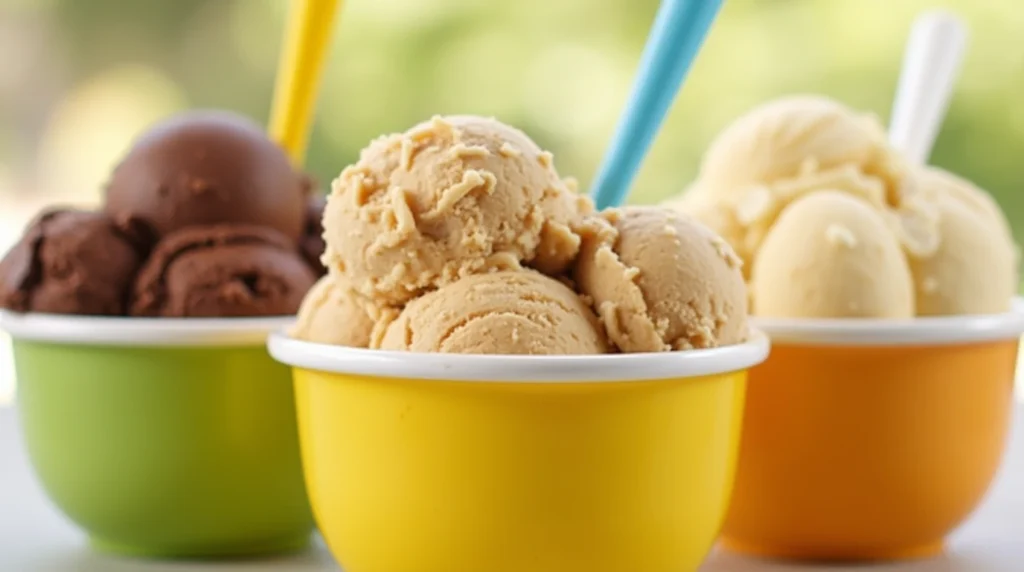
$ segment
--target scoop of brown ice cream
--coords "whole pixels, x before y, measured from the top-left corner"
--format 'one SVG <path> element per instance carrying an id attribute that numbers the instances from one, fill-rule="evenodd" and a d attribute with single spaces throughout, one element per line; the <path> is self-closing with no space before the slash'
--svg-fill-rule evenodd
<path id="1" fill-rule="evenodd" d="M 268 138 L 258 125 L 246 118 L 226 112 L 203 111 L 179 114 L 157 124 L 139 138 L 114 171 L 106 189 L 106 212 L 113 214 L 129 213 L 148 221 L 162 236 L 185 227 L 229 223 L 261 225 L 275 229 L 296 242 L 302 234 L 305 214 L 305 202 L 310 183 L 308 178 L 294 169 L 282 149 Z"/>
<path id="2" fill-rule="evenodd" d="M 153 240 L 151 231 L 137 219 L 116 220 L 103 213 L 72 210 L 51 210 L 43 213 L 31 223 L 21 239 L 0 262 L 0 307 L 18 312 L 34 312 L 91 315 L 120 315 L 125 313 L 130 286 Z"/>
<path id="3" fill-rule="evenodd" d="M 326 199 L 321 195 L 315 195 L 310 197 L 307 203 L 306 219 L 304 233 L 300 241 L 300 251 L 317 274 L 321 276 L 327 272 L 321 261 L 321 257 L 325 249 L 322 221 Z"/>
<path id="4" fill-rule="evenodd" d="M 296 312 L 306 292 L 315 282 L 316 276 L 296 250 L 294 243 L 279 233 L 268 228 L 242 225 L 217 225 L 184 229 L 169 235 L 159 243 L 136 279 L 130 311 L 135 316 L 188 317 L 233 317 L 287 315 Z"/>

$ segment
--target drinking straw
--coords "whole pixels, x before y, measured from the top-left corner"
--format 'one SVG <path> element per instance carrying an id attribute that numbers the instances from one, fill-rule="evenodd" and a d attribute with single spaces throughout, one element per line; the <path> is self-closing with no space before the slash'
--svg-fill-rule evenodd
<path id="1" fill-rule="evenodd" d="M 297 167 L 303 164 L 314 115 L 317 93 L 331 39 L 333 27 L 340 0 L 290 0 L 291 7 L 277 74 L 269 128 L 270 136 L 282 146 Z"/>
<path id="2" fill-rule="evenodd" d="M 592 196 L 598 208 L 621 205 L 626 199 L 629 189 L 644 158 L 688 72 L 722 4 L 722 0 L 662 0 L 640 61 L 638 74 L 633 89 L 592 188 Z"/>
<path id="3" fill-rule="evenodd" d="M 948 107 L 965 49 L 967 37 L 966 25 L 955 15 L 946 11 L 927 11 L 918 16 L 914 21 L 904 54 L 902 69 L 891 114 L 888 140 L 897 149 L 903 152 L 907 159 L 915 164 L 926 164 Z"/>

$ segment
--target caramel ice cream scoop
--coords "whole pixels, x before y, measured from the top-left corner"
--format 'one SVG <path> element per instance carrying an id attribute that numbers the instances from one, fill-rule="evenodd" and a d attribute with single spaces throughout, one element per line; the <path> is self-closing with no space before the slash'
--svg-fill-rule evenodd
<path id="1" fill-rule="evenodd" d="M 331 273 L 320 278 L 307 294 L 299 309 L 296 323 L 291 332 L 295 337 L 312 342 L 362 348 L 370 347 L 377 324 L 392 317 L 396 310 L 381 308 L 355 291 L 343 276 Z"/>
<path id="2" fill-rule="evenodd" d="M 396 319 L 387 326 L 378 348 L 387 350 L 479 354 L 557 355 L 604 353 L 607 349 L 605 336 L 594 313 L 579 296 L 563 283 L 530 270 L 488 273 L 469 276 L 410 302 Z"/>
<path id="3" fill-rule="evenodd" d="M 579 238 L 572 228 L 581 212 L 590 208 L 587 200 L 573 192 L 558 176 L 549 153 L 542 151 L 525 133 L 494 120 L 469 116 L 437 117 L 406 132 L 377 139 L 364 149 L 357 163 L 345 169 L 334 182 L 325 211 L 324 224 L 328 266 L 346 276 L 361 294 L 390 305 L 400 305 L 425 293 L 475 273 L 497 270 L 519 269 L 524 264 L 553 275 L 567 268 L 578 251 Z"/>
<path id="4" fill-rule="evenodd" d="M 726 241 L 695 219 L 668 209 L 652 207 L 631 207 L 602 213 L 603 219 L 595 219 L 585 234 L 574 276 L 580 290 L 591 298 L 612 342 L 623 352 L 647 352 L 707 348 L 740 343 L 747 335 L 747 298 L 740 260 Z"/>

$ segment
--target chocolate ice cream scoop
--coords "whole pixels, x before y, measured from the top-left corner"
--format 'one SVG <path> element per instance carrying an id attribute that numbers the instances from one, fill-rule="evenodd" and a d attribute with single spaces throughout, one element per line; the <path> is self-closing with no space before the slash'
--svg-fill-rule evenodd
<path id="1" fill-rule="evenodd" d="M 130 312 L 136 316 L 189 317 L 232 317 L 288 315 L 296 312 L 305 294 L 316 280 L 316 276 L 296 250 L 294 243 L 278 232 L 262 227 L 239 225 L 216 225 L 184 229 L 169 235 L 160 242 L 139 274 L 135 283 Z"/>
<path id="2" fill-rule="evenodd" d="M 129 213 L 148 221 L 162 236 L 185 227 L 229 223 L 261 225 L 275 229 L 296 242 L 302 236 L 305 214 L 305 202 L 309 189 L 309 179 L 294 169 L 282 149 L 270 140 L 257 125 L 246 118 L 226 112 L 203 111 L 179 114 L 156 125 L 140 137 L 114 171 L 106 189 L 106 212 L 113 214 Z"/>
<path id="3" fill-rule="evenodd" d="M 300 251 L 317 274 L 321 276 L 327 272 L 321 261 L 321 257 L 325 249 L 322 221 L 326 199 L 321 195 L 315 195 L 310 197 L 307 203 L 306 219 L 304 233 L 300 241 Z"/>
<path id="4" fill-rule="evenodd" d="M 125 313 L 130 286 L 153 241 L 151 231 L 137 219 L 116 220 L 103 213 L 72 210 L 51 210 L 43 213 L 31 223 L 21 239 L 0 262 L 0 307 L 18 312 L 34 312 L 91 315 L 120 315 Z"/>

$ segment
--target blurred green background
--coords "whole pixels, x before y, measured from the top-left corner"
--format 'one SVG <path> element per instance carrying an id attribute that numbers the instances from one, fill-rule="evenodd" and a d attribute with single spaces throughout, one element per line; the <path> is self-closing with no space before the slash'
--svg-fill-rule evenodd
<path id="1" fill-rule="evenodd" d="M 0 249 L 6 250 L 39 207 L 50 202 L 96 204 L 107 172 L 142 128 L 169 112 L 192 107 L 229 107 L 264 122 L 268 111 L 287 0 L 0 0 Z M 558 170 L 588 184 L 615 125 L 658 2 L 654 0 L 345 0 L 323 89 L 308 168 L 326 185 L 374 135 L 407 127 L 436 113 L 484 113 L 520 127 L 555 154 Z M 909 26 L 919 10 L 936 7 L 952 8 L 968 22 L 972 32 L 968 53 L 948 118 L 933 154 L 933 162 L 965 176 L 991 192 L 1006 210 L 1020 237 L 1024 227 L 1024 10 L 1020 0 L 728 0 L 637 182 L 632 200 L 648 203 L 679 191 L 694 175 L 700 155 L 712 137 L 735 116 L 761 101 L 792 92 L 818 92 L 887 118 Z"/>
<path id="2" fill-rule="evenodd" d="M 401 130 L 435 113 L 485 113 L 519 126 L 555 153 L 559 170 L 587 184 L 596 168 L 628 91 L 635 65 L 657 5 L 656 0 L 519 0 L 512 2 L 461 0 L 346 0 L 321 100 L 308 166 L 323 183 L 329 182 L 369 139 L 385 131 Z M 187 107 L 227 107 L 263 121 L 267 116 L 287 0 L 0 0 L 0 205 L 46 196 L 77 202 L 95 202 L 108 169 L 140 129 L 162 115 Z M 728 0 L 636 186 L 633 200 L 647 203 L 679 190 L 693 175 L 700 154 L 714 134 L 739 113 L 763 100 L 793 92 L 822 92 L 887 119 L 908 28 L 917 11 L 936 6 L 952 8 L 969 21 L 973 34 L 958 89 L 932 161 L 966 176 L 992 192 L 1015 220 L 1024 217 L 1024 171 L 1019 164 L 1024 155 L 1024 11 L 1019 0 L 964 0 L 941 3 L 916 0 Z"/>

